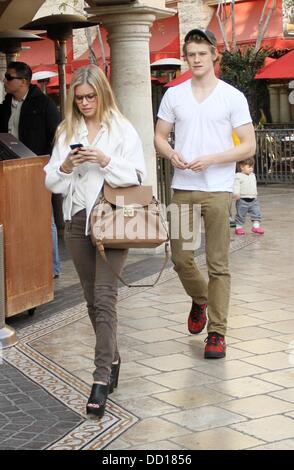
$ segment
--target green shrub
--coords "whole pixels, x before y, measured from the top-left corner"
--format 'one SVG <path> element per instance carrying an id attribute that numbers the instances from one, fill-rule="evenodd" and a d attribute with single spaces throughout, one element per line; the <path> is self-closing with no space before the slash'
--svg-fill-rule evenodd
<path id="1" fill-rule="evenodd" d="M 244 93 L 248 100 L 249 106 L 254 124 L 259 124 L 261 110 L 263 110 L 268 120 L 270 120 L 268 108 L 268 92 L 265 80 L 257 80 L 254 78 L 256 74 L 264 65 L 265 58 L 270 54 L 271 50 L 262 48 L 255 52 L 253 46 L 233 51 L 223 51 L 220 63 L 220 76 L 223 80 L 232 85 Z"/>

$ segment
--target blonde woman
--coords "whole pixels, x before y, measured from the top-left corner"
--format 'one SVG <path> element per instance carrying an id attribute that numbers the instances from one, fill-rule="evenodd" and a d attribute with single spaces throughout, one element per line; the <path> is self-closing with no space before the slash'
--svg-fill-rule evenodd
<path id="1" fill-rule="evenodd" d="M 65 240 L 67 248 L 72 258 L 82 286 L 90 318 L 96 337 L 95 355 L 92 390 L 86 408 L 87 413 L 102 417 L 104 413 L 108 394 L 117 386 L 120 364 L 120 358 L 116 341 L 117 320 L 116 305 L 118 288 L 116 279 L 92 244 L 89 233 L 89 218 L 94 205 L 101 192 L 104 181 L 113 187 L 121 187 L 139 184 L 138 173 L 144 178 L 145 170 L 142 143 L 136 131 L 126 118 L 122 116 L 118 109 L 109 83 L 102 71 L 94 64 L 79 69 L 74 73 L 68 94 L 65 119 L 59 126 L 51 159 L 45 168 L 46 176 L 46 187 L 54 193 L 61 193 L 63 197 L 63 212 L 65 223 Z M 121 271 L 127 256 L 127 250 L 108 249 L 107 256 L 116 272 Z"/>

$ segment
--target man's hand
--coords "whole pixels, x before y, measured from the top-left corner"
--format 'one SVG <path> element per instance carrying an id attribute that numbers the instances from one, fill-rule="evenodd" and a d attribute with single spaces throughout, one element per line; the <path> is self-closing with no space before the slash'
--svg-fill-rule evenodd
<path id="1" fill-rule="evenodd" d="M 180 169 L 187 169 L 189 164 L 185 161 L 182 155 L 178 152 L 174 151 L 169 158 L 173 167 Z"/>
<path id="2" fill-rule="evenodd" d="M 189 169 L 196 172 L 200 172 L 205 170 L 212 164 L 212 160 L 211 157 L 207 156 L 196 159 L 189 163 L 188 168 Z"/>

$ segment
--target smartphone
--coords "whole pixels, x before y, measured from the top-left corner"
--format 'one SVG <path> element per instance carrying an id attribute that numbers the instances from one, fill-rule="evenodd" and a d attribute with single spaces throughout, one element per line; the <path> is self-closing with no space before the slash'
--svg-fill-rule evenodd
<path id="1" fill-rule="evenodd" d="M 79 143 L 75 144 L 70 144 L 70 148 L 73 150 L 77 148 L 82 148 L 83 146 L 83 144 Z"/>

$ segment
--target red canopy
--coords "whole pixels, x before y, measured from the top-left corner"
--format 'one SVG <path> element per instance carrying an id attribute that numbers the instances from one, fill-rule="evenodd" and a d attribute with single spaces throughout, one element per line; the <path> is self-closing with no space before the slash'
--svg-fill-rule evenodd
<path id="1" fill-rule="evenodd" d="M 59 77 L 57 76 L 50 78 L 50 81 L 48 85 L 47 84 L 47 88 L 50 88 L 59 87 Z M 66 81 L 66 85 L 70 85 L 72 76 L 72 73 L 68 71 L 66 71 L 66 75 L 65 77 Z"/>
<path id="2" fill-rule="evenodd" d="M 266 66 L 260 71 L 256 74 L 255 79 L 294 79 L 294 49 L 283 56 L 271 63 Z"/>
<path id="3" fill-rule="evenodd" d="M 163 19 L 154 21 L 153 25 L 151 29 L 150 48 L 150 59 L 151 63 L 155 61 L 160 59 L 173 57 L 174 58 L 180 58 L 180 51 L 179 28 L 179 24 L 178 15 Z"/>
<path id="4" fill-rule="evenodd" d="M 179 76 L 169 82 L 165 84 L 165 87 L 171 87 L 176 86 L 186 81 L 192 77 L 192 72 L 190 69 Z M 215 73 L 218 78 L 220 71 L 220 69 L 218 61 L 215 65 Z"/>
<path id="5" fill-rule="evenodd" d="M 258 35 L 258 24 L 262 10 L 264 6 L 264 0 L 247 0 L 235 4 L 236 31 L 237 45 L 249 45 L 255 43 Z M 294 40 L 290 38 L 285 38 L 283 34 L 282 5 L 282 0 L 277 0 L 276 5 L 276 10 L 274 10 L 268 24 L 262 44 L 262 47 L 269 47 L 277 49 L 290 49 L 294 48 Z M 214 14 L 209 24 L 208 29 L 214 32 L 216 36 L 218 44 L 223 46 L 223 41 L 216 14 Z M 225 29 L 228 39 L 231 40 L 232 28 L 232 24 L 230 20 L 225 24 Z M 266 15 L 272 2 L 269 2 L 264 15 Z M 228 2 L 227 7 L 227 15 L 231 6 Z"/>
<path id="6" fill-rule="evenodd" d="M 169 82 L 165 84 L 165 87 L 171 87 L 176 86 L 186 81 L 192 77 L 192 72 L 193 71 L 189 70 L 185 72 Z"/>
<path id="7" fill-rule="evenodd" d="M 150 61 L 153 62 L 159 59 L 173 57 L 180 58 L 179 24 L 178 17 L 177 15 L 174 16 L 154 21 L 153 25 L 150 31 L 151 35 L 150 42 Z M 110 60 L 110 50 L 107 41 L 107 32 L 101 25 L 100 30 L 106 58 L 108 63 Z M 87 49 L 82 55 L 73 61 L 74 68 L 81 63 L 85 61 L 88 63 L 89 59 L 89 54 Z M 99 64 L 102 63 L 101 58 L 101 51 L 97 37 L 92 44 L 96 57 L 98 58 Z"/>
<path id="8" fill-rule="evenodd" d="M 29 42 L 25 42 L 25 47 L 29 47 L 29 49 L 22 50 L 20 51 L 19 60 L 24 62 L 28 64 L 33 69 L 37 66 L 41 66 L 43 70 L 52 70 L 48 67 L 55 64 L 55 49 L 54 42 L 46 37 L 44 39 L 39 41 Z M 67 54 L 68 62 L 71 62 L 73 57 L 73 45 L 72 38 L 67 40 Z"/>

